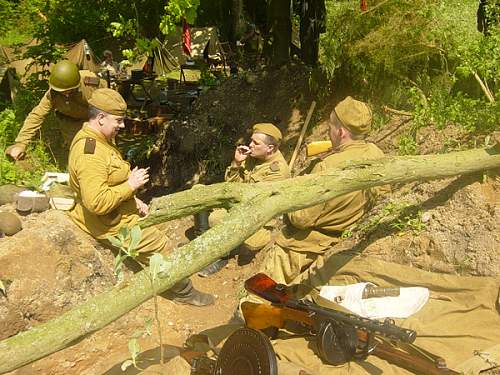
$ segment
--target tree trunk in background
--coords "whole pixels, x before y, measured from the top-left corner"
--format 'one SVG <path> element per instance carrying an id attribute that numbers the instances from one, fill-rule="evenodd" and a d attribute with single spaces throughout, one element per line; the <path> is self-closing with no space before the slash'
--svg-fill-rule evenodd
<path id="1" fill-rule="evenodd" d="M 232 208 L 223 221 L 189 243 L 164 257 L 165 263 L 162 275 L 155 281 L 158 294 L 168 289 L 178 281 L 189 276 L 228 253 L 250 236 L 272 218 L 280 214 L 316 205 L 347 193 L 383 185 L 441 178 L 487 170 L 500 168 L 500 144 L 493 148 L 472 150 L 439 155 L 429 155 L 406 157 L 390 157 L 378 160 L 366 160 L 356 164 L 348 163 L 342 168 L 329 170 L 320 175 L 308 175 L 277 182 L 252 184 L 232 183 L 223 183 L 206 186 L 200 185 L 188 190 L 153 200 L 148 217 L 139 223 L 143 227 L 185 216 L 214 207 Z M 91 298 L 86 302 L 73 308 L 60 316 L 0 342 L 0 374 L 8 372 L 74 344 L 122 316 L 153 296 L 149 275 L 149 269 L 138 273 L 109 291 Z"/>
<path id="2" fill-rule="evenodd" d="M 232 0 L 231 5 L 231 27 L 232 33 L 231 38 L 231 42 L 235 43 L 241 33 L 242 29 L 242 25 L 241 25 L 243 18 L 242 11 L 243 13 L 243 0 Z"/>
<path id="3" fill-rule="evenodd" d="M 302 0 L 300 4 L 300 31 L 301 57 L 302 61 L 308 65 L 313 66 L 317 65 L 318 61 L 319 47 L 319 42 L 320 34 L 326 31 L 325 24 L 326 9 L 324 0 Z"/>
<path id="4" fill-rule="evenodd" d="M 271 33 L 272 40 L 271 51 L 272 49 L 271 60 L 272 65 L 279 66 L 285 64 L 289 61 L 290 57 L 291 31 L 292 31 L 291 14 L 291 0 L 270 0 L 268 10 L 268 22 Z"/>

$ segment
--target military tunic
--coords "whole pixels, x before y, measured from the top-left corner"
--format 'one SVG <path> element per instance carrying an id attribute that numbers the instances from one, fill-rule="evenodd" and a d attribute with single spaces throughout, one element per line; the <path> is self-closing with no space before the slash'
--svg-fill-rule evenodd
<path id="1" fill-rule="evenodd" d="M 39 130 L 48 114 L 54 109 L 60 124 L 61 131 L 67 147 L 76 133 L 88 118 L 88 101 L 95 89 L 107 87 L 106 81 L 100 79 L 93 73 L 87 70 L 80 70 L 80 86 L 76 93 L 67 98 L 60 93 L 49 89 L 44 95 L 39 103 L 30 113 L 25 120 L 23 125 L 15 141 L 15 145 L 25 148 L 38 130 Z"/>
<path id="2" fill-rule="evenodd" d="M 290 172 L 287 163 L 279 150 L 273 154 L 269 160 L 263 161 L 250 157 L 242 162 L 241 166 L 237 168 L 230 166 L 226 169 L 225 176 L 225 182 L 239 182 L 248 183 L 267 182 L 283 180 L 283 179 L 290 178 Z"/>
<path id="3" fill-rule="evenodd" d="M 104 136 L 93 130 L 85 123 L 72 142 L 70 149 L 69 162 L 70 186 L 76 192 L 75 207 L 68 213 L 73 221 L 83 230 L 99 240 L 105 240 L 110 236 L 115 236 L 122 226 L 133 227 L 140 218 L 135 199 L 135 193 L 128 184 L 128 179 L 130 172 L 130 164 L 123 159 L 118 149 L 106 140 Z M 158 229 L 153 227 L 142 230 L 141 240 L 137 248 L 139 252 L 161 251 L 165 249 L 167 240 Z M 138 260 L 147 262 L 146 258 Z"/>
<path id="4" fill-rule="evenodd" d="M 225 182 L 233 182 L 252 183 L 278 181 L 290 178 L 290 171 L 286 162 L 279 149 L 269 160 L 263 161 L 250 157 L 244 161 L 238 169 L 230 166 L 225 170 Z M 247 239 L 244 243 L 249 250 L 256 251 L 260 250 L 270 242 L 271 238 L 271 230 L 276 224 L 276 220 L 271 220 L 262 228 Z M 209 218 L 209 223 L 211 227 L 220 222 L 226 214 L 225 209 L 220 209 L 213 211 Z"/>
<path id="5" fill-rule="evenodd" d="M 375 197 L 373 190 L 369 189 L 349 193 L 312 207 L 293 212 L 288 215 L 291 224 L 284 228 L 278 235 L 276 239 L 276 244 L 269 252 L 263 262 L 263 267 L 262 271 L 270 275 L 278 282 L 289 283 L 329 248 L 338 241 L 343 231 L 350 228 L 370 209 Z M 338 152 L 329 156 L 315 166 L 311 173 L 321 173 L 327 170 L 339 167 L 346 162 L 381 158 L 385 155 L 376 145 L 360 140 L 353 140 L 340 146 Z"/>

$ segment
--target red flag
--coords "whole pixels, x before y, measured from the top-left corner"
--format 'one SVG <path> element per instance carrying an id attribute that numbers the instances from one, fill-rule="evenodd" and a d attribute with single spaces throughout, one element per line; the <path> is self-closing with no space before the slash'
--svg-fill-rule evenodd
<path id="1" fill-rule="evenodd" d="M 182 36 L 183 42 L 183 50 L 186 55 L 191 56 L 191 42 L 189 24 L 185 21 L 187 20 L 183 19 L 183 32 Z"/>
<path id="2" fill-rule="evenodd" d="M 363 12 L 367 10 L 367 5 L 366 0 L 361 0 L 360 7 Z"/>

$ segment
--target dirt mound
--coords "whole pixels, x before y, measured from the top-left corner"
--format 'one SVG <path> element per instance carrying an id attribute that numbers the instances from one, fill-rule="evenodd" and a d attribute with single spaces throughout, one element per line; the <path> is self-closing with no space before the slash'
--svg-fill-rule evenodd
<path id="1" fill-rule="evenodd" d="M 351 249 L 377 256 L 387 261 L 415 266 L 430 271 L 445 273 L 453 273 L 480 276 L 500 277 L 500 248 L 498 208 L 497 199 L 500 188 L 499 180 L 481 175 L 475 175 L 437 181 L 409 184 L 393 190 L 392 194 L 381 201 L 353 231 L 353 235 L 350 240 L 337 246 L 337 250 Z"/>
<path id="2" fill-rule="evenodd" d="M 24 229 L 13 236 L 0 239 L 0 279 L 6 287 L 6 294 L 0 293 L 0 340 L 10 336 L 40 322 L 46 321 L 60 314 L 71 306 L 83 301 L 92 295 L 98 294 L 113 285 L 115 281 L 113 274 L 113 259 L 110 254 L 96 250 L 97 243 L 70 222 L 66 215 L 59 211 L 51 210 L 38 214 L 33 214 L 22 218 Z"/>
<path id="3" fill-rule="evenodd" d="M 288 135 L 284 140 L 281 150 L 286 154 L 290 154 L 296 142 L 298 133 L 306 115 L 312 99 L 309 87 L 309 71 L 301 65 L 290 65 L 277 70 L 249 72 L 237 77 L 227 79 L 222 85 L 204 92 L 195 104 L 189 117 L 172 121 L 161 136 L 161 163 L 152 171 L 154 184 L 168 187 L 168 190 L 176 190 L 188 187 L 200 182 L 205 184 L 222 181 L 225 167 L 232 161 L 235 145 L 240 142 L 247 142 L 251 134 L 250 127 L 257 122 L 272 122 Z"/>

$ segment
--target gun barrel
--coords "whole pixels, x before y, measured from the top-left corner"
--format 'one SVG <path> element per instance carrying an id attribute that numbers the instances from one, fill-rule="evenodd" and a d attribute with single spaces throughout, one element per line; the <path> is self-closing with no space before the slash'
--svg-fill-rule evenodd
<path id="1" fill-rule="evenodd" d="M 328 308 L 315 306 L 313 303 L 295 300 L 289 300 L 283 305 L 292 308 L 299 309 L 305 311 L 311 312 L 318 316 L 337 321 L 350 325 L 356 328 L 379 334 L 386 337 L 396 339 L 408 343 L 413 343 L 415 340 L 417 335 L 415 331 L 396 326 L 390 319 L 383 322 L 361 317 L 357 315 L 338 311 Z"/>

